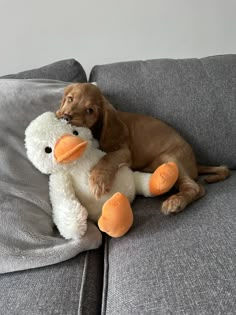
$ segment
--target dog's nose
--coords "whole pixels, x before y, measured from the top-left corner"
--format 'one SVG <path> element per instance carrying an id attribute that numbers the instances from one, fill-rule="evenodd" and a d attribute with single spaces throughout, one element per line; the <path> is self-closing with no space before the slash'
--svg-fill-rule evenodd
<path id="1" fill-rule="evenodd" d="M 67 113 L 63 114 L 62 118 L 66 120 L 68 122 L 70 122 L 72 119 L 72 115 L 66 114 Z"/>

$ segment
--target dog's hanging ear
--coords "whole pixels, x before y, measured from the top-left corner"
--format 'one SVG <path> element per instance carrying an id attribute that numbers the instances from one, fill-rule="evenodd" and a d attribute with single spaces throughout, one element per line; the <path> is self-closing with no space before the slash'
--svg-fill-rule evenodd
<path id="1" fill-rule="evenodd" d="M 116 109 L 106 100 L 104 100 L 104 104 L 103 123 L 101 135 L 100 140 L 100 147 L 106 151 L 115 151 L 120 149 L 126 141 L 127 135 L 127 128 L 125 125 L 118 117 Z"/>
<path id="2" fill-rule="evenodd" d="M 66 88 L 65 86 L 64 92 L 59 108 L 56 112 L 56 116 L 60 116 L 61 113 L 60 113 L 62 109 L 65 102 L 66 98 L 68 94 L 73 88 L 73 84 L 68 85 Z"/>

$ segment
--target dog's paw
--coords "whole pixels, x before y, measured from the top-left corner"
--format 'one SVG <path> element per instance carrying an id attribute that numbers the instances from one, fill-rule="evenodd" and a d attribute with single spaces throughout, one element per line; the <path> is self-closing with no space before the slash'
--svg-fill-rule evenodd
<path id="1" fill-rule="evenodd" d="M 114 173 L 113 175 L 108 169 L 98 169 L 94 168 L 91 172 L 89 180 L 89 183 L 90 189 L 94 195 L 96 199 L 99 199 L 102 195 L 107 194 L 110 190 L 111 189 L 114 177 Z"/>
<path id="2" fill-rule="evenodd" d="M 168 214 L 181 212 L 186 206 L 186 201 L 184 197 L 179 195 L 173 195 L 163 202 L 161 209 L 161 211 L 164 215 L 168 215 Z"/>

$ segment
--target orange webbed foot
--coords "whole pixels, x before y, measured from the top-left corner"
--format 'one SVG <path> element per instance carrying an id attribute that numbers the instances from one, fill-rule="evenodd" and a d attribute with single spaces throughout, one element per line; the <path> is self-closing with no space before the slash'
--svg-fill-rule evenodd
<path id="1" fill-rule="evenodd" d="M 177 180 L 179 175 L 179 171 L 177 166 L 175 162 L 170 162 L 160 165 L 156 170 L 151 176 L 149 184 L 149 186 L 151 194 L 155 196 L 163 194 L 170 190 L 173 187 Z"/>
<path id="2" fill-rule="evenodd" d="M 120 237 L 127 233 L 133 223 L 133 213 L 128 198 L 124 195 L 118 192 L 114 194 L 111 198 L 104 203 L 101 216 L 98 221 L 98 225 L 100 230 L 106 233 L 112 237 Z"/>

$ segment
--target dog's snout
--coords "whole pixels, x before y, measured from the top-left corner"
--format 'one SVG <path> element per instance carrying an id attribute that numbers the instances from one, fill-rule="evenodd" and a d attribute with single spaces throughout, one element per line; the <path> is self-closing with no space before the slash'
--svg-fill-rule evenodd
<path id="1" fill-rule="evenodd" d="M 69 122 L 72 120 L 72 115 L 68 114 L 64 113 L 66 114 L 63 114 L 62 118 Z"/>

